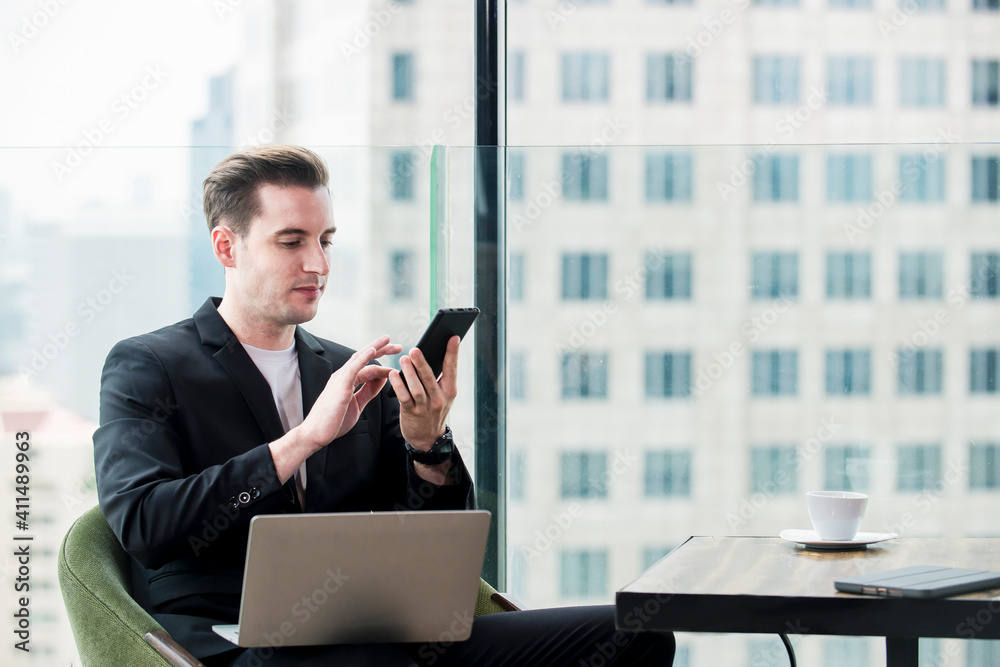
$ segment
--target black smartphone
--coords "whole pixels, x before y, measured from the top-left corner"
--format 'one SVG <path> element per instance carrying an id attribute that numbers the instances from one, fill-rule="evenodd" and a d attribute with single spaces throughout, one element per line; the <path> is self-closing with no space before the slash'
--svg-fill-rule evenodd
<path id="1" fill-rule="evenodd" d="M 464 308 L 449 308 L 439 309 L 418 342 L 416 346 L 423 354 L 436 378 L 442 373 L 447 344 L 451 337 L 457 335 L 462 339 L 480 313 L 480 309 L 473 307 Z M 391 385 L 389 391 L 390 396 L 396 395 Z"/>

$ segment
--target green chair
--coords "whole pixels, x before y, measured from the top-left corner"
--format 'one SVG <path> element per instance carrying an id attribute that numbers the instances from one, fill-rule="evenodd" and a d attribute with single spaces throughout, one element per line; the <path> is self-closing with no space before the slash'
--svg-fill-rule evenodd
<path id="1" fill-rule="evenodd" d="M 97 506 L 82 515 L 70 528 L 61 546 L 58 559 L 58 571 L 60 586 L 83 667 L 113 664 L 134 667 L 195 667 L 203 664 L 181 646 L 131 597 L 129 581 L 129 559 Z M 519 609 L 516 605 L 493 589 L 487 582 L 481 581 L 475 612 L 477 616 Z"/>

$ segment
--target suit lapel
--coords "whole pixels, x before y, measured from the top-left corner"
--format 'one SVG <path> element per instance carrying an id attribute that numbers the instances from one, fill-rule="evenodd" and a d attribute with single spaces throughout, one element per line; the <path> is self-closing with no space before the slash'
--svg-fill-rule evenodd
<path id="1" fill-rule="evenodd" d="M 335 369 L 332 361 L 326 358 L 324 349 L 313 336 L 297 326 L 295 334 L 303 401 L 303 416 L 308 415 Z M 324 486 L 323 478 L 329 449 L 325 446 L 307 459 L 306 464 L 307 483 L 305 493 L 306 507 L 315 506 Z"/>

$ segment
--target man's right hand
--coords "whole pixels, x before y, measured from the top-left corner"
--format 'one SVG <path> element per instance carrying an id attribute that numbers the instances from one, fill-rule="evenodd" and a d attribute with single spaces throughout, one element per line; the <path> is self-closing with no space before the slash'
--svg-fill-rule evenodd
<path id="1" fill-rule="evenodd" d="M 269 444 L 279 480 L 283 485 L 309 456 L 345 433 L 354 426 L 368 402 L 378 394 L 385 384 L 392 369 L 369 364 L 374 359 L 401 352 L 401 346 L 389 343 L 390 337 L 386 335 L 374 340 L 371 345 L 354 353 L 346 363 L 332 375 L 307 416 L 300 425 L 290 430 L 281 438 Z"/>

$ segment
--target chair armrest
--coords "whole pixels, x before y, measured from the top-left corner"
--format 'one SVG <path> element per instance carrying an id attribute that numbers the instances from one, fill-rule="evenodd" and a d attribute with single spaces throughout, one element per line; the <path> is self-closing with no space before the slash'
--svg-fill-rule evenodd
<path id="1" fill-rule="evenodd" d="M 522 604 L 517 601 L 512 597 L 506 594 L 498 592 L 496 592 L 491 595 L 491 600 L 504 609 L 505 612 L 516 611 L 520 611 L 524 608 Z"/>
<path id="2" fill-rule="evenodd" d="M 147 643 L 151 645 L 172 667 L 205 667 L 203 663 L 196 658 L 164 631 L 157 630 L 152 632 L 147 632 L 144 637 Z"/>

